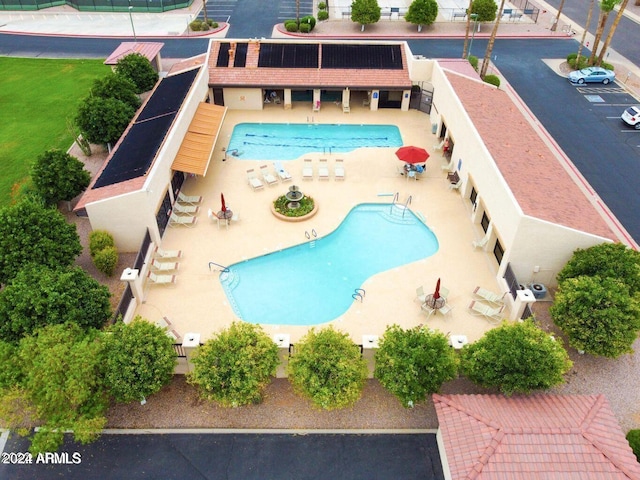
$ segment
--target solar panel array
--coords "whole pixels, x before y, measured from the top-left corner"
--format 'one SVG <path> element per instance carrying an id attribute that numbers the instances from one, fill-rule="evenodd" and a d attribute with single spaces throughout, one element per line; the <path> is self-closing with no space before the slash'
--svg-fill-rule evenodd
<path id="1" fill-rule="evenodd" d="M 159 84 L 135 122 L 101 174 L 92 188 L 98 188 L 118 183 L 145 175 L 162 143 L 195 79 L 199 69 L 195 69 L 178 75 L 166 77 Z"/>
<path id="2" fill-rule="evenodd" d="M 356 45 L 334 44 L 322 44 L 322 69 L 376 69 L 391 70 L 403 70 L 401 45 Z"/>
<path id="3" fill-rule="evenodd" d="M 318 56 L 319 44 L 271 43 L 261 43 L 258 62 L 258 67 L 273 68 L 318 68 Z"/>

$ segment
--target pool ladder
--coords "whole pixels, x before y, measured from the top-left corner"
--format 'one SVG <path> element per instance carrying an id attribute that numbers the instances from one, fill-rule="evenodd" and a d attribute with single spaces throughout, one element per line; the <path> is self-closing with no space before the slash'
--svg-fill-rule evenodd
<path id="1" fill-rule="evenodd" d="M 310 241 L 309 244 L 310 248 L 315 248 L 315 238 L 317 238 L 317 232 L 314 230 L 316 229 L 312 229 L 310 234 L 308 231 L 305 231 L 305 237 L 308 239 L 314 238 L 314 240 Z"/>
<path id="2" fill-rule="evenodd" d="M 229 268 L 215 262 L 211 261 L 208 265 L 210 272 L 211 270 L 211 266 L 214 265 L 220 267 L 222 272 L 226 273 L 230 272 Z"/>
<path id="3" fill-rule="evenodd" d="M 394 212 L 393 211 L 393 208 L 398 204 L 400 207 L 399 200 L 399 192 L 396 192 L 393 197 L 391 209 L 390 213 Z M 403 219 L 405 213 L 412 201 L 412 195 L 409 195 L 403 206 L 402 217 Z"/>
<path id="4" fill-rule="evenodd" d="M 352 297 L 354 300 L 358 300 L 362 303 L 366 294 L 365 290 L 361 288 L 356 288 L 354 291 L 353 295 L 352 293 Z"/>

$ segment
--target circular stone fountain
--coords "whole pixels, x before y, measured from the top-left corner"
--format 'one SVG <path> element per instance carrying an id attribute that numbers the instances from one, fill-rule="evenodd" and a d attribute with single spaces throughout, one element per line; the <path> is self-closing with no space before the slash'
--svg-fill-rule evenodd
<path id="1" fill-rule="evenodd" d="M 303 221 L 314 216 L 318 209 L 318 204 L 308 196 L 307 198 L 313 202 L 313 208 L 309 213 L 302 215 L 294 215 L 290 216 L 277 211 L 274 205 L 275 201 L 271 203 L 271 210 L 273 215 L 278 219 L 291 222 L 298 222 Z M 286 207 L 289 211 L 293 212 L 301 207 L 301 202 L 306 196 L 300 190 L 298 186 L 292 185 L 284 196 L 287 202 Z M 279 208 L 282 212 L 282 207 Z"/>

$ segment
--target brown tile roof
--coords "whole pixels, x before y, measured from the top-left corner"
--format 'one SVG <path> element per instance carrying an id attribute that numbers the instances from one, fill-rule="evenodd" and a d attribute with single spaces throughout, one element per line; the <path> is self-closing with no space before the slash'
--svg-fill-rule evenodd
<path id="1" fill-rule="evenodd" d="M 130 54 L 135 53 L 141 54 L 150 61 L 153 61 L 163 47 L 165 43 L 147 42 L 123 42 L 117 47 L 115 51 L 111 53 L 104 63 L 106 65 L 116 65 L 120 59 Z"/>
<path id="2" fill-rule="evenodd" d="M 446 75 L 519 204 L 526 215 L 615 240 L 616 236 L 573 179 L 559 162 L 550 149 L 506 92 L 480 81 L 446 70 Z"/>
<path id="3" fill-rule="evenodd" d="M 305 68 L 272 68 L 258 67 L 258 60 L 260 45 L 260 41 L 252 41 L 248 43 L 248 48 L 245 67 L 217 67 L 218 54 L 220 50 L 220 42 L 213 40 L 210 44 L 209 69 L 209 84 L 226 87 L 239 87 L 286 88 L 295 87 L 316 88 L 342 88 L 346 87 L 364 89 L 380 88 L 385 89 L 410 89 L 412 85 L 408 72 L 405 48 L 401 48 L 403 69 L 399 70 L 379 69 L 341 69 Z"/>
<path id="4" fill-rule="evenodd" d="M 202 54 L 186 59 L 182 59 L 172 64 L 167 72 L 167 76 L 180 73 L 187 70 L 204 65 L 206 58 L 206 54 Z"/>
<path id="5" fill-rule="evenodd" d="M 576 396 L 542 395 L 506 397 L 499 395 L 434 395 L 433 397 L 452 480 L 465 479 L 515 479 L 538 480 L 583 479 L 613 480 L 640 479 L 640 466 L 616 420 L 604 395 Z"/>

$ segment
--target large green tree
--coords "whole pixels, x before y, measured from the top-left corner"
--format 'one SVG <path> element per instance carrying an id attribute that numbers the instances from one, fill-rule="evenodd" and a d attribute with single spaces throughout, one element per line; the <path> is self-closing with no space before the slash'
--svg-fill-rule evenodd
<path id="1" fill-rule="evenodd" d="M 118 75 L 114 73 L 111 73 L 106 76 L 95 80 L 90 92 L 91 96 L 102 98 L 114 98 L 123 102 L 129 105 L 135 110 L 141 105 L 141 101 L 136 92 L 136 86 L 132 80 L 122 75 Z"/>
<path id="2" fill-rule="evenodd" d="M 327 410 L 351 406 L 360 398 L 367 375 L 366 363 L 361 354 L 359 347 L 351 340 L 347 334 L 337 331 L 332 328 L 325 328 L 320 330 L 311 329 L 296 345 L 294 354 L 289 361 L 288 368 L 289 380 L 297 391 L 310 399 L 315 406 Z"/>
<path id="3" fill-rule="evenodd" d="M 230 327 L 217 334 L 197 349 L 192 360 L 195 368 L 188 374 L 189 382 L 197 386 L 202 397 L 216 402 L 223 406 L 233 407 L 261 402 L 264 389 L 275 375 L 278 362 L 278 348 L 260 326 L 243 322 L 234 322 Z"/>
<path id="4" fill-rule="evenodd" d="M 85 138 L 91 143 L 98 144 L 112 144 L 116 143 L 123 133 L 131 120 L 135 114 L 135 110 L 129 105 L 121 101 L 114 98 L 104 98 L 89 96 L 79 106 L 75 122 Z"/>
<path id="5" fill-rule="evenodd" d="M 104 358 L 103 362 L 105 386 L 111 396 L 118 402 L 129 402 L 142 400 L 157 392 L 171 380 L 176 363 L 176 355 L 173 349 L 173 341 L 168 337 L 163 329 L 137 316 L 129 325 L 119 321 L 108 329 L 102 337 L 103 349 L 102 353 Z"/>
<path id="6" fill-rule="evenodd" d="M 554 321 L 569 338 L 569 344 L 578 350 L 595 355 L 614 358 L 633 351 L 632 347 L 640 329 L 640 293 L 631 296 L 629 286 L 622 281 L 611 277 L 589 276 L 584 275 L 564 280 L 559 284 L 554 303 L 549 310 Z"/>
<path id="7" fill-rule="evenodd" d="M 417 25 L 418 32 L 421 32 L 423 25 L 430 25 L 434 23 L 438 14 L 438 5 L 436 0 L 413 0 L 409 7 L 404 20 L 413 24 Z"/>
<path id="8" fill-rule="evenodd" d="M 158 73 L 154 70 L 152 65 L 146 57 L 138 53 L 134 53 L 121 58 L 118 62 L 115 70 L 116 74 L 124 77 L 132 81 L 136 88 L 138 94 L 151 90 L 155 85 L 159 78 Z"/>
<path id="9" fill-rule="evenodd" d="M 377 1 L 378 0 L 353 0 L 351 4 L 351 19 L 353 22 L 361 24 L 361 31 L 364 31 L 366 25 L 376 23 L 380 20 L 381 14 L 381 9 Z"/>
<path id="10" fill-rule="evenodd" d="M 476 14 L 477 16 L 476 20 L 479 22 L 491 22 L 496 20 L 498 6 L 494 0 L 473 0 L 469 10 L 471 14 Z"/>
<path id="11" fill-rule="evenodd" d="M 564 382 L 563 375 L 571 368 L 572 364 L 560 340 L 553 338 L 539 328 L 530 319 L 523 322 L 511 323 L 503 323 L 500 327 L 490 330 L 479 340 L 462 348 L 461 356 L 461 370 L 473 382 L 487 388 L 496 388 L 506 395 L 517 393 L 527 394 L 536 390 L 545 390 Z"/>
<path id="12" fill-rule="evenodd" d="M 16 342 L 43 326 L 71 322 L 86 330 L 90 328 L 102 328 L 111 314 L 110 293 L 107 287 L 100 284 L 79 267 L 51 268 L 30 263 L 21 270 L 17 274 L 0 293 L 0 338 L 12 342 Z"/>
<path id="13" fill-rule="evenodd" d="M 39 156 L 32 168 L 31 174 L 33 182 L 37 192 L 48 205 L 56 205 L 60 200 L 69 201 L 82 192 L 89 185 L 91 177 L 89 172 L 85 168 L 82 162 L 69 154 L 60 150 L 52 149 Z"/>
<path id="14" fill-rule="evenodd" d="M 62 443 L 64 431 L 72 431 L 75 440 L 84 443 L 95 440 L 106 423 L 105 413 L 107 405 L 107 397 L 104 392 L 101 373 L 100 343 L 96 339 L 97 331 L 86 332 L 74 324 L 64 324 L 45 327 L 32 336 L 24 338 L 19 345 L 18 356 L 24 377 L 21 383 L 24 406 L 32 406 L 36 421 L 41 424 L 39 430 L 33 435 L 30 451 L 34 453 L 57 450 Z M 20 406 L 15 397 L 8 396 L 3 402 L 12 401 L 10 406 Z M 17 429 L 18 425 L 8 425 L 12 429 Z M 3 409 L 5 413 L 7 406 L 5 402 Z"/>
<path id="15" fill-rule="evenodd" d="M 640 253 L 620 243 L 602 243 L 586 249 L 579 249 L 575 250 L 572 257 L 565 265 L 556 277 L 560 284 L 567 279 L 584 275 L 614 278 L 625 283 L 629 288 L 632 295 L 640 291 Z"/>
<path id="16" fill-rule="evenodd" d="M 418 403 L 426 400 L 427 395 L 437 392 L 444 382 L 454 379 L 457 372 L 457 358 L 445 335 L 439 332 L 431 332 L 423 327 L 404 330 L 396 324 L 387 328 L 379 343 L 379 348 L 375 354 L 375 366 L 374 377 L 378 379 L 383 386 L 397 397 L 405 407 L 411 407 Z"/>
<path id="17" fill-rule="evenodd" d="M 75 225 L 67 223 L 63 215 L 55 209 L 46 207 L 31 198 L 25 198 L 15 204 L 0 208 L 0 283 L 5 283 L 12 278 L 28 263 L 33 263 L 43 267 L 57 268 L 71 265 L 82 250 L 79 238 Z"/>

